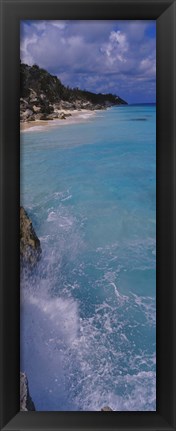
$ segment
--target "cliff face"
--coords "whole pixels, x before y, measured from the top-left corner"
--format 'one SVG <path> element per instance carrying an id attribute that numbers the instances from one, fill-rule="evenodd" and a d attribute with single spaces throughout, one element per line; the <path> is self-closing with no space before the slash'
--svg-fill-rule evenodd
<path id="1" fill-rule="evenodd" d="M 28 381 L 27 377 L 25 373 L 20 372 L 20 411 L 35 411 L 35 406 L 30 395 L 29 390 Z"/>
<path id="2" fill-rule="evenodd" d="M 38 67 L 37 65 L 29 66 L 25 64 L 20 64 L 20 121 L 32 121 L 37 119 L 42 120 L 51 120 L 55 118 L 59 118 L 63 119 L 68 115 L 61 110 L 90 109 L 88 110 L 103 109 L 115 105 L 128 104 L 118 96 L 110 94 L 97 94 L 76 88 L 72 89 L 68 87 L 65 87 L 57 77 L 50 74 L 45 70 Z"/>

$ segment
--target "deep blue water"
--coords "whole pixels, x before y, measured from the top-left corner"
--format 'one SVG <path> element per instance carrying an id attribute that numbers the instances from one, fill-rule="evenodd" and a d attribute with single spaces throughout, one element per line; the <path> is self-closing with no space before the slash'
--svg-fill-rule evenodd
<path id="1" fill-rule="evenodd" d="M 100 410 L 103 405 L 108 405 L 115 410 L 156 410 L 156 383 L 155 305 L 156 301 L 155 280 L 156 178 L 156 130 L 155 105 L 117 107 L 100 112 L 81 123 L 30 130 L 21 134 L 21 202 L 31 217 L 42 247 L 42 258 L 33 275 L 25 274 L 21 279 L 21 370 L 25 370 L 28 376 L 31 395 L 38 410 Z"/>

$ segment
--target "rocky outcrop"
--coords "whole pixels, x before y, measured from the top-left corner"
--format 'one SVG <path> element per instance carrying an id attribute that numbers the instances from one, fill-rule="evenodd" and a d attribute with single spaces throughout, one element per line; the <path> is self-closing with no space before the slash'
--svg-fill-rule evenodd
<path id="1" fill-rule="evenodd" d="M 29 390 L 29 386 L 27 377 L 25 373 L 24 372 L 20 372 L 20 411 L 36 411 L 35 406 L 30 394 Z M 113 411 L 109 406 L 105 406 L 100 410 L 105 412 L 109 411 Z"/>
<path id="2" fill-rule="evenodd" d="M 35 406 L 33 401 L 30 395 L 29 391 L 28 380 L 26 374 L 22 372 L 20 372 L 20 411 L 35 411 Z"/>
<path id="3" fill-rule="evenodd" d="M 57 77 L 50 74 L 45 70 L 38 67 L 37 65 L 29 66 L 25 64 L 20 64 L 20 121 L 22 122 L 40 120 L 51 120 L 56 118 L 65 119 L 65 110 L 83 110 L 81 109 L 94 110 L 105 109 L 113 105 L 117 105 L 128 104 L 118 96 L 110 94 L 97 94 L 76 88 L 65 87 Z"/>
<path id="4" fill-rule="evenodd" d="M 103 411 L 113 411 L 109 406 L 105 406 L 100 410 Z"/>
<path id="5" fill-rule="evenodd" d="M 40 241 L 37 236 L 35 232 L 31 221 L 27 213 L 21 205 L 20 210 L 20 254 L 21 262 L 22 266 L 27 264 L 29 267 L 33 267 L 37 262 L 39 259 L 41 255 L 41 250 Z"/>
<path id="6" fill-rule="evenodd" d="M 20 411 L 36 411 L 35 406 L 30 394 L 29 389 L 29 385 L 27 377 L 25 373 L 24 372 L 20 372 Z M 105 406 L 100 410 L 103 411 L 107 412 L 109 411 L 113 411 L 109 406 Z"/>

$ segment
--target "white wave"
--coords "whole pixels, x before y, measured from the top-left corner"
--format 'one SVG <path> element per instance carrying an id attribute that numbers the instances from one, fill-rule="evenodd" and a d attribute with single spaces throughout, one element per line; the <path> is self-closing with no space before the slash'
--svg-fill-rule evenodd
<path id="1" fill-rule="evenodd" d="M 136 305 L 140 308 L 141 308 L 144 313 L 149 325 L 155 325 L 156 323 L 156 299 L 149 296 L 143 297 L 145 296 L 140 296 L 136 294 L 132 293 L 133 298 L 134 296 L 134 301 Z"/>
<path id="2" fill-rule="evenodd" d="M 51 211 L 48 216 L 47 221 L 50 221 L 48 222 L 53 221 L 57 220 L 57 214 L 53 211 Z"/>
<path id="3" fill-rule="evenodd" d="M 55 222 L 57 221 L 58 226 L 62 228 L 68 229 L 69 228 L 73 225 L 73 218 L 69 217 L 71 216 L 62 215 L 58 212 L 53 211 L 49 212 L 47 219 L 48 222 Z"/>
<path id="4" fill-rule="evenodd" d="M 113 282 L 109 283 L 114 287 L 114 291 L 117 298 L 123 300 L 128 300 L 128 297 L 124 295 L 120 294 L 115 283 Z"/>
<path id="5" fill-rule="evenodd" d="M 70 200 L 72 197 L 71 193 L 70 195 L 66 197 L 61 199 L 62 202 L 68 200 Z"/>
<path id="6" fill-rule="evenodd" d="M 100 410 L 103 405 L 108 404 L 115 410 L 155 410 L 155 373 L 151 371 L 154 367 L 151 357 L 147 357 L 147 352 L 136 352 L 133 341 L 140 330 L 140 318 L 129 315 L 136 305 L 143 314 L 149 313 L 148 304 L 153 304 L 152 298 L 147 299 L 132 295 L 127 296 L 123 294 L 118 277 L 124 269 L 122 265 L 118 265 L 113 271 L 105 253 L 103 257 L 106 261 L 106 269 L 101 271 L 91 288 L 98 288 L 100 301 L 86 318 L 87 311 L 80 315 L 78 302 L 71 297 L 72 293 L 81 299 L 82 290 L 87 280 L 87 269 L 90 270 L 90 262 L 88 264 L 81 259 L 82 240 L 80 236 L 80 229 L 77 233 L 77 222 L 67 209 L 60 206 L 57 210 L 51 207 L 45 220 L 50 237 L 42 239 L 43 254 L 36 278 L 29 278 L 22 292 L 21 335 L 21 341 L 23 348 L 21 352 L 21 364 L 29 376 L 31 394 L 38 410 Z M 62 269 L 67 262 L 71 263 L 73 258 L 74 263 L 70 280 L 66 268 L 64 280 Z M 92 292 L 89 284 L 89 291 L 86 295 L 82 305 L 86 306 L 86 300 L 90 305 Z M 91 266 L 92 270 L 100 267 L 95 261 Z M 55 241 L 53 247 L 52 234 Z M 137 355 L 139 359 L 132 361 Z M 132 337 L 129 329 L 133 332 Z"/>
<path id="7" fill-rule="evenodd" d="M 23 347 L 21 351 L 21 368 L 26 371 L 29 379 L 32 396 L 38 410 L 64 410 L 64 405 L 68 407 L 69 403 L 67 400 L 67 386 L 69 378 L 65 372 L 64 368 L 65 352 L 72 344 L 78 336 L 79 328 L 78 310 L 76 302 L 70 299 L 56 298 L 52 298 L 45 294 L 39 291 L 37 295 L 32 295 L 24 287 L 21 299 L 21 342 Z M 74 410 L 74 401 L 69 408 Z"/>
<path id="8" fill-rule="evenodd" d="M 42 410 L 100 410 L 103 405 L 109 404 L 113 410 L 130 411 L 155 410 L 155 373 L 151 371 L 145 371 L 130 375 L 123 372 L 120 363 L 126 351 L 124 347 L 129 341 L 124 331 L 125 327 L 125 322 L 118 323 L 114 308 L 105 302 L 97 307 L 95 315 L 89 318 L 81 318 L 79 314 L 78 303 L 71 298 L 51 297 L 49 281 L 44 279 L 35 295 L 29 287 L 23 289 L 21 300 L 21 340 L 23 347 L 21 354 L 21 364 L 25 366 L 25 370 L 29 376 L 30 388 L 37 409 Z M 136 357 L 136 370 L 143 363 L 145 365 L 145 355 Z M 110 337 L 114 335 L 119 336 L 118 348 Z M 134 368 L 131 363 L 131 370 Z"/>

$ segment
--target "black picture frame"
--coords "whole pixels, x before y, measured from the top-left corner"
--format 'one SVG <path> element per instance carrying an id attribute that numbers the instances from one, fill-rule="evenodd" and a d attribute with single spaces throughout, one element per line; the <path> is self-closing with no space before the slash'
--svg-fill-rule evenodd
<path id="1" fill-rule="evenodd" d="M 176 176 L 176 87 L 175 83 L 176 71 L 176 0 L 104 0 L 61 1 L 49 0 L 1 0 L 1 54 L 2 58 L 1 75 L 1 226 L 1 250 L 0 255 L 1 271 L 1 297 L 0 301 L 1 331 L 1 429 L 5 431 L 16 430 L 86 430 L 124 430 L 160 430 L 167 431 L 176 430 L 176 320 L 175 316 L 176 304 L 175 250 L 176 240 L 175 230 L 176 210 Z M 19 161 L 20 148 L 19 111 L 19 102 L 20 28 L 20 19 L 156 19 L 157 25 L 157 408 L 155 412 L 19 412 L 19 362 L 20 296 L 19 241 L 19 208 L 20 198 Z"/>

